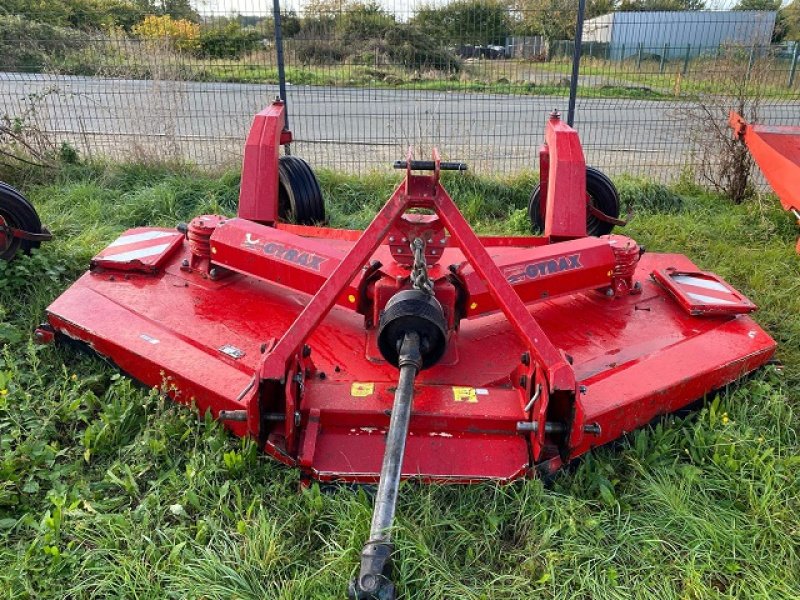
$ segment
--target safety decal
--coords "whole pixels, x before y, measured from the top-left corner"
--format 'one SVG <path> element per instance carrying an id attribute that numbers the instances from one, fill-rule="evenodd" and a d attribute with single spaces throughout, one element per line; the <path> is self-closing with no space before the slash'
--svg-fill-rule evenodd
<path id="1" fill-rule="evenodd" d="M 360 382 L 353 382 L 351 386 L 351 397 L 366 397 L 372 395 L 374 392 L 374 383 Z"/>
<path id="2" fill-rule="evenodd" d="M 478 403 L 478 390 L 472 387 L 466 387 L 454 386 L 452 389 L 455 402 Z M 483 392 L 486 390 L 479 390 Z"/>

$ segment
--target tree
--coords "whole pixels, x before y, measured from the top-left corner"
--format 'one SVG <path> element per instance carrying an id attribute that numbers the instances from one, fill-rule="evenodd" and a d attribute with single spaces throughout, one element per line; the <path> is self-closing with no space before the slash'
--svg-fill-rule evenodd
<path id="1" fill-rule="evenodd" d="M 497 0 L 458 0 L 440 7 L 427 6 L 420 9 L 411 20 L 412 24 L 418 27 L 424 33 L 451 44 L 502 44 L 511 32 L 511 24 L 508 7 Z"/>
<path id="2" fill-rule="evenodd" d="M 779 42 L 783 40 L 786 34 L 787 27 L 785 21 L 785 16 L 781 9 L 782 0 L 739 0 L 732 10 L 739 11 L 776 11 L 776 17 L 772 35 L 772 42 Z"/>
<path id="3" fill-rule="evenodd" d="M 283 38 L 289 38 L 293 37 L 299 33 L 302 27 L 301 19 L 297 15 L 295 11 L 291 10 L 281 12 L 281 29 Z M 255 24 L 251 24 L 252 27 L 263 32 L 265 38 L 274 38 L 274 20 L 271 15 L 264 18 L 259 18 Z M 244 27 L 245 23 L 241 22 L 241 17 L 239 17 L 241 23 Z"/>
<path id="4" fill-rule="evenodd" d="M 134 0 L 136 4 L 144 14 L 167 15 L 177 20 L 184 20 L 194 22 L 199 22 L 200 18 L 199 14 L 192 6 L 189 0 Z"/>
<path id="5" fill-rule="evenodd" d="M 514 32 L 521 35 L 541 35 L 550 40 L 562 40 L 574 38 L 577 15 L 576 3 L 572 0 L 518 0 L 513 7 L 518 20 L 514 28 Z M 615 11 L 616 0 L 587 0 L 585 18 L 589 19 Z"/>
<path id="6" fill-rule="evenodd" d="M 704 0 L 622 0 L 618 8 L 619 11 L 695 11 L 702 10 L 706 7 Z"/>
<path id="7" fill-rule="evenodd" d="M 0 14 L 18 15 L 30 20 L 62 27 L 68 27 L 87 31 L 108 29 L 114 26 L 121 26 L 128 29 L 141 19 L 141 9 L 130 0 L 0 0 Z"/>
<path id="8" fill-rule="evenodd" d="M 133 33 L 138 37 L 145 40 L 159 42 L 166 42 L 172 48 L 179 51 L 195 51 L 200 49 L 200 26 L 185 19 L 177 20 L 168 15 L 147 15 L 142 22 L 133 27 Z M 239 27 L 235 22 L 234 26 Z"/>
<path id="9" fill-rule="evenodd" d="M 800 41 L 800 0 L 795 0 L 781 10 L 779 14 L 783 14 L 783 21 L 785 28 L 785 34 L 784 39 Z"/>
<path id="10" fill-rule="evenodd" d="M 301 21 L 294 10 L 292 9 L 285 12 L 281 12 L 281 17 L 282 35 L 285 37 L 292 37 L 298 34 L 301 29 Z"/>
<path id="11" fill-rule="evenodd" d="M 264 35 L 253 27 L 242 27 L 237 19 L 231 18 L 204 25 L 200 30 L 199 37 L 199 54 L 204 57 L 217 58 L 239 59 L 244 55 L 257 49 Z"/>
<path id="12" fill-rule="evenodd" d="M 335 29 L 337 37 L 349 44 L 357 44 L 364 41 L 383 37 L 395 24 L 394 16 L 387 14 L 375 1 L 364 4 L 352 4 L 343 12 L 336 16 Z"/>
<path id="13" fill-rule="evenodd" d="M 776 11 L 780 9 L 782 2 L 781 0 L 739 0 L 736 5 L 734 5 L 733 10 L 744 11 L 752 10 L 763 11 Z"/>

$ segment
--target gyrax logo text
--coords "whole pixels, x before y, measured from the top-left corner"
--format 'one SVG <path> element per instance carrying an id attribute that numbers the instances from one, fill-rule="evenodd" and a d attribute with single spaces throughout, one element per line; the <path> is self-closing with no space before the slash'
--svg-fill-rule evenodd
<path id="1" fill-rule="evenodd" d="M 260 239 L 253 239 L 251 234 L 247 233 L 243 246 L 248 249 L 255 250 L 259 248 L 267 255 L 272 256 L 283 262 L 294 264 L 319 272 L 321 266 L 327 259 L 327 258 L 276 242 L 269 242 L 263 245 Z"/>
<path id="2" fill-rule="evenodd" d="M 532 280 L 545 276 L 576 269 L 581 268 L 580 258 L 580 254 L 574 254 L 572 255 L 564 256 L 532 263 L 514 266 L 504 270 L 504 274 L 511 285 L 527 279 Z"/>

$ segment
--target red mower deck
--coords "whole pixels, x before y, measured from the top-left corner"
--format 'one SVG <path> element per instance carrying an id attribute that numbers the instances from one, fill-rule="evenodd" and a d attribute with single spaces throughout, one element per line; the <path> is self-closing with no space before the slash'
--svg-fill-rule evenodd
<path id="1" fill-rule="evenodd" d="M 309 295 L 236 273 L 216 282 L 179 268 L 190 251 L 177 247 L 158 273 L 105 270 L 90 271 L 48 308 L 49 321 L 57 330 L 86 343 L 146 385 L 160 386 L 166 381 L 178 388 L 177 400 L 196 403 L 200 411 L 243 410 L 258 392 L 257 379 L 264 341 L 284 333 L 309 301 Z M 643 285 L 640 295 L 608 296 L 602 291 L 590 291 L 536 303 L 530 311 L 548 338 L 571 358 L 586 423 L 600 423 L 601 433 L 584 438 L 566 457 L 572 458 L 685 405 L 763 365 L 772 355 L 776 344 L 751 318 L 742 315 L 706 317 L 690 315 L 650 274 L 663 269 L 698 270 L 687 258 L 678 255 L 644 254 L 633 277 Z M 518 433 L 516 424 L 530 419 L 511 376 L 526 349 L 502 314 L 497 313 L 463 321 L 448 357 L 419 376 L 403 474 L 431 480 L 513 479 L 529 473 L 534 464 L 525 434 Z M 340 306 L 335 308 L 305 343 L 311 348 L 315 372 L 304 380 L 304 394 L 298 407 L 300 438 L 295 449 L 287 449 L 281 427 L 265 445 L 265 451 L 321 480 L 375 481 L 380 471 L 383 443 L 397 370 L 382 359 L 359 314 Z M 521 252 L 514 247 L 492 249 L 495 259 Z M 449 264 L 463 261 L 460 251 L 447 249 L 444 259 Z M 246 423 L 227 422 L 235 434 L 246 434 Z"/>

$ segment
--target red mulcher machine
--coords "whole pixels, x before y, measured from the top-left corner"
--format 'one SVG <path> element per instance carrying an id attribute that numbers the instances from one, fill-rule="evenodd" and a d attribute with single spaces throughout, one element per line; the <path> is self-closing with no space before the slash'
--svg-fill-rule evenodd
<path id="1" fill-rule="evenodd" d="M 734 132 L 734 135 L 746 144 L 752 156 L 778 197 L 784 209 L 792 213 L 800 225 L 800 126 L 772 126 L 748 123 L 744 118 L 732 111 L 729 115 L 729 123 Z M 800 240 L 797 241 L 796 250 L 800 254 Z"/>
<path id="2" fill-rule="evenodd" d="M 84 343 L 148 386 L 162 386 L 174 399 L 210 413 L 238 436 L 252 436 L 269 456 L 301 471 L 301 478 L 330 482 L 378 483 L 370 536 L 363 549 L 360 571 L 350 586 L 350 598 L 393 598 L 391 533 L 400 479 L 413 478 L 428 482 L 509 481 L 555 470 L 578 456 L 682 407 L 766 364 L 776 344 L 748 315 L 756 307 L 729 284 L 680 255 L 645 253 L 635 241 L 622 235 L 587 236 L 586 166 L 577 133 L 554 115 L 548 120 L 541 158 L 543 237 L 476 236 L 442 185 L 440 171 L 466 169 L 462 163 L 443 163 L 435 150 L 431 161 L 399 160 L 405 177 L 364 232 L 283 223 L 278 215 L 289 213 L 306 223 L 325 219 L 317 181 L 303 160 L 279 156 L 279 147 L 292 139 L 284 127 L 284 106 L 278 101 L 256 116 L 246 144 L 238 216 L 202 215 L 176 230 L 144 227 L 126 231 L 91 261 L 90 270 L 47 308 L 47 321 L 35 334 L 42 343 L 61 335 Z"/>

